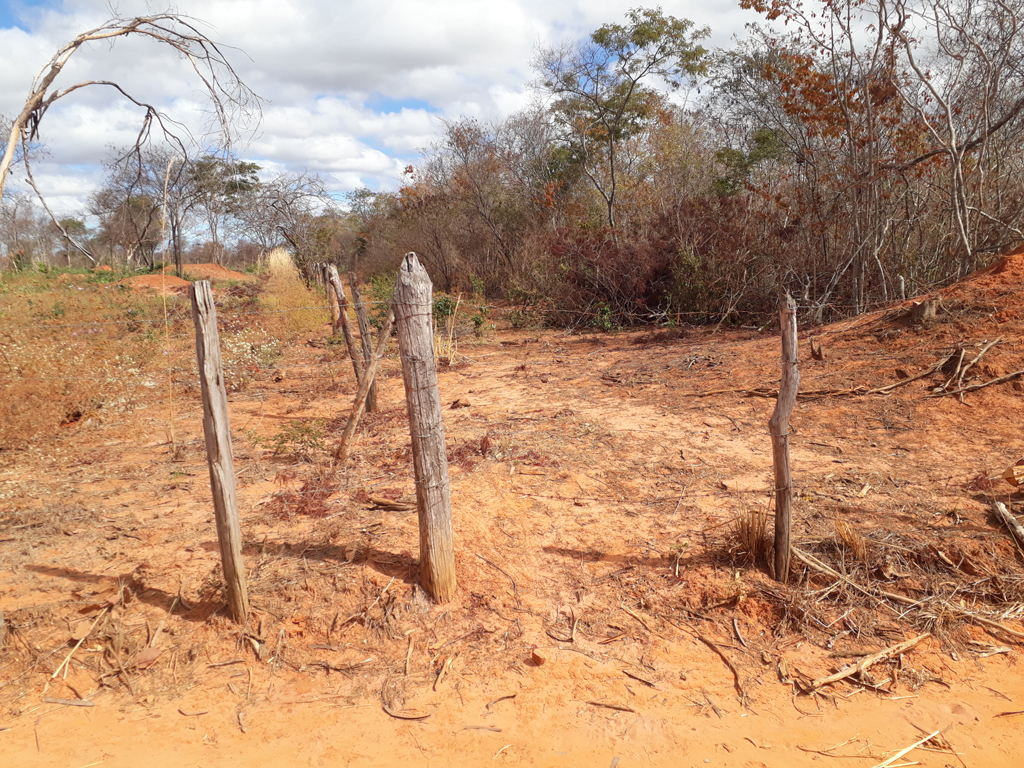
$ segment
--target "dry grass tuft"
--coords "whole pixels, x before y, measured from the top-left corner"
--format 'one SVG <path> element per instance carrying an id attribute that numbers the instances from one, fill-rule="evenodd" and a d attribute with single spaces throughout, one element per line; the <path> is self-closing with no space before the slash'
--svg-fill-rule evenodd
<path id="1" fill-rule="evenodd" d="M 834 524 L 837 541 L 843 547 L 858 561 L 863 563 L 867 563 L 868 553 L 868 546 L 865 538 L 848 523 L 845 521 L 836 519 Z"/>
<path id="2" fill-rule="evenodd" d="M 739 514 L 734 521 L 732 527 L 734 538 L 733 554 L 746 562 L 754 564 L 766 560 L 769 547 L 768 530 L 768 516 L 765 511 L 749 510 Z"/>

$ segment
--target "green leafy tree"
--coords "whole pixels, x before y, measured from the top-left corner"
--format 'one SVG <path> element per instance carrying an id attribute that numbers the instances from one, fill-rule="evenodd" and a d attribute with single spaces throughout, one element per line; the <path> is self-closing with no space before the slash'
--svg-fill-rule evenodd
<path id="1" fill-rule="evenodd" d="M 671 90 L 677 90 L 707 72 L 707 51 L 697 43 L 711 34 L 708 28 L 695 29 L 693 22 L 666 15 L 658 9 L 632 9 L 627 14 L 627 24 L 607 24 L 593 32 L 587 42 L 540 50 L 533 65 L 541 76 L 541 86 L 553 97 L 552 112 L 581 168 L 604 202 L 608 227 L 615 233 L 617 195 L 620 177 L 629 161 L 622 156 L 622 145 L 644 128 L 662 102 L 652 84 L 657 82 Z"/>

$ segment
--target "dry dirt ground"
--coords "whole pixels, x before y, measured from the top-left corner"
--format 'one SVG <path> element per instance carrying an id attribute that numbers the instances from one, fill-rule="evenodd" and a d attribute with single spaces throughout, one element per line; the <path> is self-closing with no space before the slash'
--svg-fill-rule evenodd
<path id="1" fill-rule="evenodd" d="M 941 734 L 887 765 L 1020 766 L 1024 689 L 1018 653 L 1022 628 L 1024 577 L 1021 555 L 988 510 L 996 498 L 1021 514 L 1020 494 L 996 476 L 1023 454 L 1019 378 L 956 395 L 931 396 L 980 351 L 999 338 L 962 380 L 968 386 L 1022 370 L 1024 256 L 1013 256 L 943 292 L 937 320 L 913 325 L 903 305 L 815 330 L 826 360 L 812 361 L 802 336 L 802 398 L 793 414 L 796 544 L 843 575 L 825 575 L 796 562 L 790 585 L 779 585 L 738 534 L 737 517 L 755 522 L 771 509 L 771 450 L 766 425 L 775 400 L 756 391 L 778 385 L 779 338 L 769 330 L 668 330 L 605 334 L 499 330 L 480 339 L 461 336 L 456 364 L 440 370 L 451 470 L 459 590 L 451 604 L 434 605 L 417 586 L 417 526 L 407 424 L 399 365 L 392 350 L 381 369 L 379 410 L 364 419 L 348 465 L 336 472 L 325 462 L 355 392 L 351 367 L 324 332 L 293 346 L 230 399 L 252 618 L 241 628 L 225 617 L 196 382 L 181 381 L 172 400 L 157 386 L 130 415 L 69 425 L 22 451 L 0 453 L 0 747 L 6 764 L 26 767 L 300 765 L 744 766 L 876 765 L 939 730 Z M 855 677 L 810 693 L 812 680 L 925 631 L 933 633 L 916 647 Z M 903 380 L 909 382 L 880 395 L 862 392 Z M 911 381 L 952 352 L 945 368 Z"/>

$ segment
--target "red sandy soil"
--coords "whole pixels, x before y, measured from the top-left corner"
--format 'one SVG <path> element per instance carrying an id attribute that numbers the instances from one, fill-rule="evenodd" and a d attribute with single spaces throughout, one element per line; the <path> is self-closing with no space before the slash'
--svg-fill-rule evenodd
<path id="1" fill-rule="evenodd" d="M 124 285 L 134 289 L 155 291 L 169 294 L 182 292 L 187 290 L 190 282 L 172 275 L 147 274 L 126 278 L 110 284 L 115 286 Z"/>
<path id="2" fill-rule="evenodd" d="M 797 546 L 816 552 L 859 584 L 915 597 L 922 605 L 896 611 L 798 565 L 787 587 L 744 559 L 731 528 L 739 512 L 770 509 L 771 451 L 766 425 L 775 402 L 750 390 L 778 385 L 779 337 L 767 332 L 694 330 L 575 335 L 554 331 L 500 331 L 482 340 L 461 336 L 458 364 L 440 369 L 451 471 L 459 593 L 448 605 L 434 605 L 416 585 L 417 513 L 374 500 L 411 500 L 414 494 L 400 367 L 393 351 L 381 366 L 379 410 L 365 418 L 347 466 L 334 475 L 324 458 L 341 432 L 354 391 L 352 367 L 323 333 L 288 347 L 283 358 L 229 397 L 252 616 L 243 629 L 224 616 L 197 383 L 181 372 L 172 402 L 159 387 L 133 413 L 65 428 L 24 452 L 0 454 L 0 604 L 9 628 L 0 655 L 0 737 L 7 763 L 20 766 L 233 766 L 244 764 L 335 766 L 433 765 L 610 766 L 872 766 L 937 730 L 944 735 L 895 762 L 937 767 L 1019 767 L 1024 690 L 1017 638 L 990 634 L 964 610 L 1022 631 L 1024 568 L 1011 540 L 987 510 L 999 498 L 1020 516 L 1020 494 L 996 476 L 1023 454 L 1019 379 L 952 396 L 931 397 L 949 376 L 940 372 L 879 395 L 855 394 L 923 371 L 959 345 L 971 356 L 1001 337 L 964 379 L 968 385 L 1024 369 L 1019 292 L 1024 286 L 1024 256 L 1013 256 L 939 294 L 943 309 L 932 325 L 911 325 L 899 306 L 812 331 L 826 351 L 825 361 L 802 360 L 802 389 L 836 393 L 798 400 L 791 433 Z M 808 696 L 800 685 L 928 629 L 935 635 L 859 682 L 845 681 Z M 306 455 L 273 452 L 287 428 L 307 436 Z M 82 637 L 66 673 L 52 676 Z"/>
<path id="3" fill-rule="evenodd" d="M 254 276 L 235 271 L 213 263 L 204 263 L 200 264 L 182 264 L 182 272 L 191 278 L 216 281 L 220 280 L 231 281 L 252 281 L 256 279 Z M 164 268 L 164 272 L 174 272 L 174 268 L 169 266 Z"/>
<path id="4" fill-rule="evenodd" d="M 113 271 L 112 267 L 108 265 L 101 265 L 94 268 L 93 272 L 102 272 Z"/>

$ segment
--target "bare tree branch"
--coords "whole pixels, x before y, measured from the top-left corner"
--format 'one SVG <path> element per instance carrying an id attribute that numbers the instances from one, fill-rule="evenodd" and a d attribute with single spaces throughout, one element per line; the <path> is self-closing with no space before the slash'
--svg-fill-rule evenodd
<path id="1" fill-rule="evenodd" d="M 146 112 L 135 146 L 136 151 L 148 140 L 152 126 L 156 123 L 167 140 L 183 147 L 187 129 L 162 115 L 156 108 L 130 95 L 118 84 L 103 80 L 87 81 L 61 89 L 50 89 L 73 54 L 86 43 L 131 36 L 143 37 L 173 49 L 188 61 L 205 89 L 210 106 L 212 128 L 218 134 L 221 145 L 227 148 L 247 125 L 258 123 L 261 116 L 260 99 L 239 77 L 221 47 L 200 30 L 197 21 L 176 12 L 126 19 L 116 17 L 99 27 L 81 34 L 65 45 L 50 59 L 33 81 L 32 89 L 23 108 L 13 122 L 0 163 L 0 199 L 20 141 L 33 141 L 38 135 L 40 122 L 51 104 L 78 90 L 94 84 L 111 86 Z"/>

